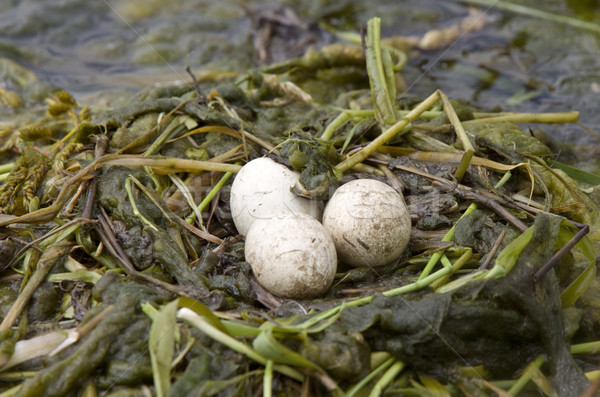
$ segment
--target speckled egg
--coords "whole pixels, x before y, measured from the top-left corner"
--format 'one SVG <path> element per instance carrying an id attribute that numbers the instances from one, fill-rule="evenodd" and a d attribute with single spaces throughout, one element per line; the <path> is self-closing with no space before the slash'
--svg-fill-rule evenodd
<path id="1" fill-rule="evenodd" d="M 282 298 L 299 299 L 313 298 L 326 292 L 333 281 L 337 267 L 337 259 L 335 245 L 327 230 L 315 219 L 306 215 L 296 215 L 288 212 L 278 214 L 268 219 L 257 220 L 251 227 L 246 237 L 245 246 L 246 259 L 250 264 L 257 280 L 265 289 Z"/>
<path id="2" fill-rule="evenodd" d="M 390 186 L 380 181 L 369 179 L 358 179 L 342 185 L 334 194 L 327 204 L 323 216 L 323 224 L 333 238 L 340 260 L 352 266 L 379 266 L 387 264 L 400 257 L 407 245 L 411 235 L 411 222 L 410 215 L 402 195 Z"/>

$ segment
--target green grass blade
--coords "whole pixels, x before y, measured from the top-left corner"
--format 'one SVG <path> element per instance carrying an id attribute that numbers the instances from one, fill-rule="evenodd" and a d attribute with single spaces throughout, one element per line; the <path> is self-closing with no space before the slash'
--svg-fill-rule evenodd
<path id="1" fill-rule="evenodd" d="M 193 311 L 197 314 L 201 316 L 211 325 L 219 330 L 219 331 L 229 335 L 227 328 L 221 323 L 220 319 L 216 317 L 210 309 L 200 302 L 192 298 L 186 297 L 180 297 L 178 300 L 178 308 L 185 308 L 189 309 Z"/>
<path id="2" fill-rule="evenodd" d="M 260 329 L 249 324 L 245 323 L 241 321 L 227 320 L 221 320 L 220 322 L 222 323 L 227 331 L 230 335 L 235 337 L 250 336 L 256 336 L 260 333 Z"/>
<path id="3" fill-rule="evenodd" d="M 390 358 L 378 367 L 372 371 L 366 376 L 353 386 L 346 392 L 346 397 L 352 397 L 362 390 L 366 385 L 374 379 L 377 375 L 391 366 L 394 362 L 396 358 Z"/>
<path id="4" fill-rule="evenodd" d="M 552 165 L 553 168 L 557 168 L 565 172 L 570 178 L 592 185 L 600 185 L 600 175 L 598 175 L 584 171 L 566 164 L 558 162 L 554 162 Z"/>
<path id="5" fill-rule="evenodd" d="M 271 323 L 264 323 L 260 334 L 254 339 L 253 344 L 254 350 L 263 356 L 275 362 L 301 367 L 319 370 L 318 366 L 305 358 L 298 353 L 288 348 L 276 340 L 273 334 L 273 329 L 275 325 Z"/>
<path id="6" fill-rule="evenodd" d="M 574 246 L 577 247 L 587 260 L 589 264 L 577 278 L 561 292 L 561 301 L 562 307 L 568 307 L 573 305 L 587 290 L 595 278 L 597 272 L 596 265 L 596 251 L 592 242 L 586 235 Z M 564 220 L 561 225 L 557 238 L 554 249 L 559 249 L 574 237 L 576 233 L 575 228 L 570 222 Z"/>
<path id="7" fill-rule="evenodd" d="M 534 227 L 531 226 L 503 249 L 498 256 L 494 266 L 484 278 L 488 279 L 500 276 L 505 276 L 515 265 L 521 253 L 529 243 L 533 235 Z"/>
<path id="8" fill-rule="evenodd" d="M 203 332 L 210 337 L 237 352 L 245 355 L 252 360 L 263 365 L 267 365 L 268 359 L 264 356 L 256 351 L 246 344 L 232 337 L 228 334 L 218 329 L 208 322 L 206 318 L 198 314 L 192 310 L 186 307 L 182 307 L 177 313 L 177 317 L 187 322 L 187 323 Z M 300 382 L 304 382 L 304 375 L 293 368 L 283 365 L 274 365 L 273 368 L 276 371 Z"/>
<path id="9" fill-rule="evenodd" d="M 153 320 L 150 330 L 149 339 L 149 347 L 153 376 L 156 393 L 158 397 L 165 397 L 169 395 L 170 385 L 170 375 L 171 363 L 173 359 L 173 352 L 175 339 L 177 304 L 177 299 L 164 306 Z"/>
<path id="10" fill-rule="evenodd" d="M 420 280 L 426 278 L 431 272 L 444 253 L 444 249 L 433 254 L 420 275 L 418 279 Z M 452 241 L 454 234 L 456 223 L 455 223 L 442 239 L 441 241 L 444 242 Z M 477 207 L 477 203 L 471 203 L 470 205 L 461 216 L 459 220 L 472 213 Z"/>
<path id="11" fill-rule="evenodd" d="M 563 290 L 560 297 L 561 299 L 561 304 L 562 308 L 567 307 L 574 305 L 577 300 L 584 294 L 595 279 L 596 273 L 596 262 L 591 262 L 586 268 L 568 287 Z"/>
<path id="12" fill-rule="evenodd" d="M 415 382 L 417 381 L 412 381 L 413 385 L 421 392 L 423 396 L 434 397 L 450 397 L 450 394 L 443 384 L 432 378 L 426 377 L 419 377 L 421 382 L 422 386 Z"/>
<path id="13" fill-rule="evenodd" d="M 385 373 L 379 381 L 374 385 L 373 389 L 369 395 L 369 397 L 378 397 L 382 395 L 384 390 L 396 377 L 402 370 L 404 368 L 404 364 L 400 361 L 396 361 Z"/>

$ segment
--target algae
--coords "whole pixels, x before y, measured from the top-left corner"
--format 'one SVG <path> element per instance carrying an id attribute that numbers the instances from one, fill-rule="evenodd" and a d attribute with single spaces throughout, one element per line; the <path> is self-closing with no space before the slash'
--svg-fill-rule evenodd
<path id="1" fill-rule="evenodd" d="M 131 381 L 131 372 L 139 380 L 140 367 L 150 361 L 141 360 L 147 353 L 140 337 L 140 327 L 148 330 L 150 323 L 149 319 L 141 313 L 139 302 L 146 301 L 159 303 L 165 301 L 169 296 L 159 294 L 154 290 L 138 283 L 126 281 L 115 272 L 108 272 L 97 285 L 93 295 L 105 306 L 114 305 L 115 309 L 105 316 L 95 328 L 83 339 L 81 344 L 66 350 L 51 360 L 46 368 L 40 371 L 32 378 L 24 383 L 16 395 L 21 396 L 36 396 L 42 394 L 50 396 L 60 396 L 83 385 L 91 374 L 101 365 L 119 365 L 121 359 L 127 360 L 126 365 L 121 365 L 121 370 L 113 373 L 113 378 L 104 379 L 102 376 L 98 381 L 110 386 L 116 381 Z M 129 343 L 120 344 L 120 337 L 130 338 Z M 97 307 L 93 312 L 88 313 L 89 319 L 102 308 Z M 127 375 L 122 373 L 122 369 L 128 369 Z"/>
<path id="2" fill-rule="evenodd" d="M 302 392 L 319 396 L 404 390 L 409 394 L 441 389 L 455 395 L 469 388 L 490 396 L 493 392 L 475 371 L 513 395 L 533 364 L 547 362 L 537 373 L 536 384 L 559 395 L 579 395 L 589 386 L 583 372 L 595 368 L 596 345 L 584 350 L 589 356 L 571 352 L 568 345 L 598 340 L 598 295 L 594 246 L 598 244 L 597 206 L 569 176 L 553 169 L 553 154 L 548 147 L 513 123 L 488 120 L 512 115 L 483 113 L 462 101 L 448 101 L 467 132 L 455 137 L 456 120 L 437 104 L 446 96 L 437 90 L 424 101 L 414 95 L 395 95 L 401 89 L 400 67 L 390 68 L 391 56 L 407 61 L 398 51 L 416 48 L 416 40 L 376 40 L 371 29 L 367 54 L 358 45 L 338 44 L 311 49 L 298 57 L 237 74 L 229 81 L 210 81 L 143 91 L 128 104 L 97 113 L 79 105 L 71 96 L 58 90 L 45 91 L 46 106 L 10 127 L 0 154 L 9 164 L 2 166 L 1 257 L 11 257 L 2 270 L 17 280 L 3 280 L 2 310 L 21 307 L 18 326 L 0 329 L 2 360 L 7 360 L 46 328 L 74 326 L 66 343 L 19 364 L 18 371 L 30 371 L 31 379 L 14 381 L 12 395 L 74 395 L 82 392 L 118 395 L 165 391 L 153 381 L 171 382 L 169 395 L 298 395 Z M 308 301 L 285 301 L 266 292 L 256 281 L 244 256 L 244 241 L 232 225 L 228 196 L 229 178 L 243 162 L 265 155 L 300 172 L 295 193 L 315 199 L 327 199 L 339 184 L 360 177 L 376 178 L 404 191 L 415 226 L 408 250 L 389 266 L 354 269 L 339 267 L 334 286 L 321 298 Z M 150 329 L 164 306 L 177 307 L 177 322 L 159 325 L 170 330 L 174 345 L 159 375 L 148 350 Z M 18 288 L 26 288 L 38 270 L 71 275 L 72 280 L 58 284 L 38 279 L 31 305 L 21 303 Z M 562 216 L 592 231 L 570 254 L 564 252 L 576 230 L 561 234 Z M 273 51 L 282 51 L 279 35 L 290 29 L 302 37 L 313 37 L 309 31 L 271 21 L 264 26 L 276 27 Z M 39 251 L 46 252 L 59 243 L 69 247 L 59 262 L 40 261 Z M 561 293 L 573 291 L 567 308 L 562 307 Z M 531 193 L 530 201 L 518 201 L 524 190 Z M 554 263 L 554 268 L 540 276 L 542 266 Z M 380 79 L 370 78 L 386 62 Z M 457 177 L 458 164 L 463 164 L 464 178 Z M 573 120 L 571 113 L 550 120 Z M 27 85 L 36 85 L 32 75 L 26 75 Z M 283 9 L 268 15 L 288 16 Z M 467 142 L 476 148 L 469 158 Z M 492 270 L 479 267 L 492 261 Z M 349 153 L 362 161 L 348 161 Z M 33 104 L 26 96 L 23 107 Z M 537 115 L 525 119 L 539 122 Z"/>

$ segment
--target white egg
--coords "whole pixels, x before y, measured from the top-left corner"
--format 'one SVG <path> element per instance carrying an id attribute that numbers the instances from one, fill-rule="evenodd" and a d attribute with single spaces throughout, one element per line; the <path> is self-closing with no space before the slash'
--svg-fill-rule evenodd
<path id="1" fill-rule="evenodd" d="M 379 266 L 387 264 L 400 257 L 407 245 L 411 235 L 411 222 L 410 215 L 402 195 L 385 183 L 370 179 L 359 179 L 344 184 L 336 191 L 327 204 L 323 216 L 323 224 L 330 233 L 335 243 L 338 255 L 343 262 L 352 266 Z"/>
<path id="2" fill-rule="evenodd" d="M 232 184 L 230 196 L 230 207 L 233 220 L 238 231 L 241 235 L 246 235 L 254 221 L 258 219 L 268 219 L 275 213 L 286 211 L 296 214 L 307 214 L 320 221 L 322 213 L 322 202 L 303 198 L 294 194 L 291 190 L 298 180 L 300 175 L 284 166 L 268 158 L 258 158 L 247 163 L 237 174 Z"/>
<path id="3" fill-rule="evenodd" d="M 325 228 L 315 219 L 306 215 L 295 215 L 288 212 L 278 214 L 268 219 L 257 220 L 252 226 L 246 238 L 245 245 L 246 260 L 250 263 L 256 278 L 260 284 L 272 293 L 283 298 L 300 299 L 316 297 L 327 291 L 334 279 L 337 267 L 337 258 L 334 242 Z"/>

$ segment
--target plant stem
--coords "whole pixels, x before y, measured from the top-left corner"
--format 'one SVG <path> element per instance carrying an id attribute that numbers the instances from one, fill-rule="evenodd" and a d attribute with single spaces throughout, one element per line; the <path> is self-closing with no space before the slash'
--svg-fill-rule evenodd
<path id="1" fill-rule="evenodd" d="M 461 2 L 465 3 L 497 8 L 503 10 L 519 14 L 548 20 L 553 22 L 562 23 L 574 27 L 591 31 L 596 33 L 600 33 L 600 25 L 594 23 L 583 21 L 573 18 L 548 12 L 524 6 L 503 1 L 485 0 L 458 0 Z"/>
<path id="2" fill-rule="evenodd" d="M 266 364 L 264 373 L 263 378 L 263 397 L 271 397 L 272 395 L 273 368 L 273 360 L 268 359 Z"/>
<path id="3" fill-rule="evenodd" d="M 395 358 L 390 358 L 371 372 L 352 387 L 346 392 L 346 397 L 352 397 L 356 394 L 366 385 L 372 380 L 381 372 L 385 370 L 391 366 L 395 362 Z"/>
<path id="4" fill-rule="evenodd" d="M 451 274 L 452 270 L 452 266 L 446 266 L 434 273 L 424 278 L 420 279 L 413 283 L 409 284 L 390 290 L 383 292 L 382 295 L 388 297 L 394 296 L 406 293 L 415 291 L 425 287 L 429 285 L 433 282 L 447 275 Z"/>
<path id="5" fill-rule="evenodd" d="M 170 174 L 168 175 L 171 180 L 177 187 L 186 201 L 189 207 L 193 209 L 193 214 L 198 218 L 200 223 L 202 222 L 201 214 L 198 210 L 188 186 L 175 174 Z"/>
<path id="6" fill-rule="evenodd" d="M 322 140 L 330 140 L 337 129 L 346 123 L 350 118 L 348 111 L 344 111 L 338 115 L 326 128 L 320 138 Z"/>
<path id="7" fill-rule="evenodd" d="M 539 356 L 527 366 L 521 375 L 508 391 L 508 395 L 514 396 L 518 395 L 530 380 L 531 378 L 530 373 L 531 375 L 532 370 L 539 369 L 545 361 L 545 356 Z"/>
<path id="8" fill-rule="evenodd" d="M 211 190 L 198 206 L 196 211 L 186 218 L 186 222 L 192 223 L 196 212 L 201 214 L 204 209 L 209 205 L 212 200 L 230 178 L 233 174 L 233 172 L 226 172 L 221 178 L 218 182 Z M 240 162 L 236 162 L 236 166 L 240 164 Z M 198 220 L 201 221 L 201 219 Z"/>
<path id="9" fill-rule="evenodd" d="M 475 119 L 471 120 L 463 121 L 463 125 L 471 125 L 481 123 L 493 123 L 508 122 L 519 123 L 523 122 L 548 123 L 572 123 L 577 122 L 579 114 L 578 110 L 571 112 L 541 113 L 473 113 Z"/>
<path id="10" fill-rule="evenodd" d="M 434 253 L 423 270 L 421 274 L 418 279 L 419 280 L 423 279 L 428 276 L 433 268 L 441 257 L 444 252 L 443 250 Z M 452 227 L 441 240 L 443 242 L 448 242 L 453 240 L 456 222 Z M 472 203 L 465 211 L 459 220 L 473 212 L 477 207 L 477 203 Z"/>
<path id="11" fill-rule="evenodd" d="M 252 360 L 263 365 L 267 365 L 268 359 L 247 345 L 230 336 L 214 327 L 193 311 L 186 308 L 180 308 L 176 316 L 197 328 L 213 339 L 225 345 L 231 349 L 245 355 Z M 304 375 L 291 367 L 284 365 L 273 365 L 273 370 L 281 373 L 300 382 L 304 381 Z"/>
<path id="12" fill-rule="evenodd" d="M 455 173 L 455 178 L 460 183 L 474 154 L 475 151 L 454 109 L 447 96 L 442 91 L 438 91 L 442 100 L 445 112 L 449 119 L 455 131 L 463 146 L 464 153 L 458 166 Z"/>
<path id="13" fill-rule="evenodd" d="M 46 249 L 42 254 L 38 262 L 34 273 L 22 289 L 17 299 L 13 304 L 0 325 L 0 331 L 8 330 L 13 324 L 26 306 L 36 289 L 44 280 L 56 261 L 71 250 L 73 244 L 66 242 L 61 242 Z"/>
<path id="14" fill-rule="evenodd" d="M 471 259 L 472 255 L 472 249 L 468 248 L 466 252 L 457 259 L 452 265 L 452 269 L 450 274 L 446 275 L 439 279 L 435 281 L 430 286 L 435 290 L 445 284 L 451 275 L 455 273 L 459 270 Z M 445 255 L 442 257 L 445 258 Z"/>
<path id="15" fill-rule="evenodd" d="M 13 168 L 15 164 L 15 162 L 11 162 L 7 163 L 0 165 L 0 174 L 9 173 Z"/>
<path id="16" fill-rule="evenodd" d="M 334 134 L 337 129 L 353 118 L 368 118 L 373 117 L 375 111 L 371 110 L 344 110 L 328 125 L 322 134 L 320 138 L 322 140 L 330 140 Z"/>
<path id="17" fill-rule="evenodd" d="M 172 137 L 176 135 L 185 130 L 185 118 L 177 117 L 173 120 L 172 120 L 162 133 L 155 139 L 150 147 L 144 152 L 143 156 L 146 157 L 152 155 L 160 150 L 163 144 L 167 139 Z"/>
<path id="18" fill-rule="evenodd" d="M 395 90 L 394 73 L 390 55 L 388 51 L 381 48 L 380 25 L 380 19 L 376 17 L 370 19 L 367 24 L 367 33 L 365 47 L 366 65 L 370 83 L 372 101 L 375 112 L 375 117 L 377 121 L 383 129 L 396 122 L 396 116 L 394 112 L 393 103 L 395 99 Z"/>
<path id="19" fill-rule="evenodd" d="M 571 344 L 570 350 L 571 354 L 595 354 L 599 352 L 600 352 L 600 341 L 593 341 L 595 342 L 590 342 L 572 345 Z"/>
<path id="20" fill-rule="evenodd" d="M 382 377 L 375 385 L 373 389 L 369 395 L 369 397 L 377 397 L 381 395 L 383 391 L 396 377 L 400 373 L 404 367 L 403 363 L 397 360 L 386 372 Z"/>
<path id="21" fill-rule="evenodd" d="M 350 169 L 355 165 L 363 161 L 379 148 L 379 147 L 392 138 L 405 127 L 419 117 L 422 113 L 431 108 L 434 104 L 440 100 L 439 90 L 435 92 L 413 109 L 401 119 L 385 131 L 370 143 L 355 154 L 347 158 L 335 167 L 342 174 Z"/>
<path id="22" fill-rule="evenodd" d="M 142 166 L 148 166 L 156 169 L 154 171 L 183 171 L 188 172 L 209 171 L 238 172 L 241 166 L 233 164 L 175 158 L 146 158 L 135 155 L 106 155 L 95 161 L 81 171 L 95 171 L 100 165 L 112 165 L 137 167 Z"/>
<path id="23" fill-rule="evenodd" d="M 134 198 L 133 195 L 132 186 L 134 182 L 140 182 L 130 174 L 125 181 L 125 188 L 127 195 L 129 201 L 132 208 L 133 215 L 139 218 L 145 224 L 157 232 L 158 230 L 155 225 L 146 218 L 140 213 Z"/>

